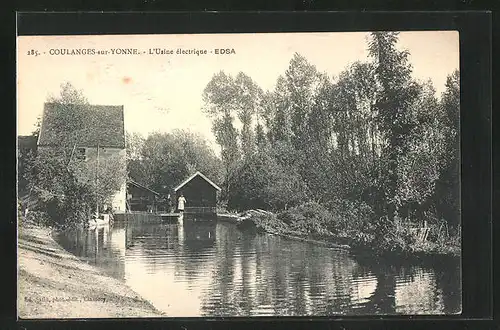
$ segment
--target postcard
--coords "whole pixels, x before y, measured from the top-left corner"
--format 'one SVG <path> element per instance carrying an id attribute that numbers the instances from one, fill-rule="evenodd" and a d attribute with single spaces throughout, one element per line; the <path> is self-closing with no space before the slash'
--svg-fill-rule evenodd
<path id="1" fill-rule="evenodd" d="M 18 234 L 18 316 L 22 319 L 83 318 L 316 316 L 445 315 L 461 313 L 460 126 L 459 34 L 455 31 L 357 32 L 109 35 L 17 36 Z"/>

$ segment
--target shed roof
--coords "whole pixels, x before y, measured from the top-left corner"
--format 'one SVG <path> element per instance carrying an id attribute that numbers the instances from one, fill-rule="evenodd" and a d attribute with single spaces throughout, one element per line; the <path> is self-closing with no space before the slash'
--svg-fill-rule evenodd
<path id="1" fill-rule="evenodd" d="M 74 145 L 85 147 L 95 147 L 98 145 L 105 147 L 125 148 L 124 110 L 122 106 L 78 104 L 45 103 L 38 143 L 39 146 Z"/>
<path id="2" fill-rule="evenodd" d="M 198 171 L 192 175 L 175 188 L 174 189 L 176 192 L 185 185 L 197 176 L 199 176 L 209 183 L 211 185 L 217 190 L 219 191 L 222 189 L 214 183 L 204 175 L 200 172 Z"/>
<path id="3" fill-rule="evenodd" d="M 157 192 L 139 183 L 138 183 L 131 179 L 127 179 L 127 183 L 130 184 L 131 184 L 142 189 L 147 190 L 154 194 L 159 196 L 161 194 Z"/>

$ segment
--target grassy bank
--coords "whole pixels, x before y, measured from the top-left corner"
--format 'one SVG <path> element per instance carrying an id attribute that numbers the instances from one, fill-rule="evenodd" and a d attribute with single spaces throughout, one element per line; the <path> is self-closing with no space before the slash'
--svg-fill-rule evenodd
<path id="1" fill-rule="evenodd" d="M 19 227 L 18 243 L 18 314 L 21 319 L 42 318 L 96 318 L 157 317 L 164 315 L 120 281 L 105 275 L 100 270 L 81 261 L 63 249 L 51 236 L 51 229 L 30 225 L 23 225 Z"/>
<path id="2" fill-rule="evenodd" d="M 376 222 L 361 220 L 365 217 L 363 213 L 351 215 L 342 214 L 337 216 L 318 205 L 311 204 L 311 203 L 276 214 L 252 210 L 244 213 L 240 218 L 233 218 L 233 222 L 237 223 L 239 228 L 246 230 L 253 230 L 270 233 L 281 236 L 336 248 L 348 249 L 352 254 L 360 258 L 404 259 L 415 262 L 423 261 L 427 259 L 442 260 L 460 258 L 460 243 L 458 237 L 431 237 L 433 239 L 419 240 L 416 233 L 412 231 L 407 223 L 382 219 Z"/>

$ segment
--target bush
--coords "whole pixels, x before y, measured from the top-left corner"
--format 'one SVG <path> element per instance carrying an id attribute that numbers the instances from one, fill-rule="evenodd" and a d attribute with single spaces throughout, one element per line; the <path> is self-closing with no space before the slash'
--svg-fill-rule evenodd
<path id="1" fill-rule="evenodd" d="M 461 237 L 459 233 L 454 233 L 451 235 L 440 226 L 433 226 L 425 242 L 415 242 L 413 245 L 413 250 L 428 253 L 453 255 L 460 256 L 461 250 Z"/>
<path id="2" fill-rule="evenodd" d="M 334 227 L 330 224 L 335 221 L 333 215 L 323 206 L 314 202 L 308 202 L 282 212 L 278 214 L 278 218 L 290 227 L 291 230 L 299 234 L 317 236 L 330 236 L 332 233 L 328 228 Z"/>
<path id="3" fill-rule="evenodd" d="M 367 204 L 363 202 L 354 202 L 347 200 L 333 200 L 327 205 L 331 213 L 335 215 L 336 220 L 330 223 L 329 229 L 341 237 L 350 237 L 354 239 L 359 239 L 363 242 L 371 241 L 370 234 L 373 234 L 374 213 L 371 207 Z"/>
<path id="4" fill-rule="evenodd" d="M 304 183 L 296 171 L 284 166 L 271 156 L 272 150 L 262 150 L 244 161 L 244 162 L 236 171 L 234 175 L 230 180 L 230 189 L 228 193 L 228 207 L 231 209 L 243 210 L 260 208 L 273 211 L 285 209 L 295 206 L 303 202 L 306 197 L 306 188 Z"/>
<path id="5" fill-rule="evenodd" d="M 373 227 L 373 239 L 370 245 L 374 250 L 374 252 L 381 254 L 389 252 L 399 253 L 404 252 L 413 252 L 416 241 L 416 237 L 411 231 L 411 227 L 409 223 L 405 222 L 398 218 L 392 219 L 392 220 L 385 216 L 376 221 Z"/>
<path id="6" fill-rule="evenodd" d="M 60 227 L 69 227 L 80 224 L 90 217 L 97 203 L 95 181 L 92 170 L 91 162 L 69 162 L 64 156 L 64 150 L 54 149 L 49 149 L 38 153 L 34 186 L 32 193 L 33 197 L 36 201 L 36 207 L 33 211 L 41 211 L 51 224 Z M 106 162 L 100 167 L 99 174 L 101 178 L 98 188 L 99 202 L 100 206 L 110 201 L 120 182 L 124 182 L 124 174 L 120 170 L 120 157 L 116 158 Z"/>
<path id="7" fill-rule="evenodd" d="M 328 228 L 331 231 L 341 240 L 354 247 L 372 249 L 374 253 L 397 252 L 410 251 L 415 243 L 415 236 L 411 233 L 409 224 L 404 222 L 400 219 L 390 219 L 385 216 L 378 218 L 372 208 L 367 204 L 361 201 L 354 202 L 349 200 L 333 200 L 328 205 L 329 209 L 335 216 L 335 221 L 330 222 Z"/>
<path id="8" fill-rule="evenodd" d="M 42 226 L 46 226 L 50 224 L 50 218 L 46 212 L 40 211 L 29 211 L 26 217 L 22 216 L 21 215 L 20 220 L 25 222 L 26 223 L 34 224 Z"/>
<path id="9" fill-rule="evenodd" d="M 50 224 L 59 227 L 67 227 L 79 224 L 90 217 L 90 211 L 96 203 L 95 195 L 92 191 L 90 186 L 79 182 L 71 171 L 62 171 L 58 179 L 59 186 L 55 193 L 47 189 L 38 188 L 34 190 L 33 197 L 36 201 L 36 206 L 28 213 L 28 217 L 31 213 L 35 216 L 39 218 L 35 223 L 42 224 Z"/>
<path id="10" fill-rule="evenodd" d="M 69 226 L 81 223 L 90 217 L 93 206 L 97 203 L 95 194 L 88 185 L 81 185 L 75 177 L 70 175 L 65 182 L 65 197 L 62 205 L 61 206 L 61 213 L 64 218 L 61 224 L 65 226 Z"/>
<path id="11" fill-rule="evenodd" d="M 272 232 L 280 234 L 291 234 L 290 229 L 288 225 L 281 220 L 275 215 L 271 214 L 263 214 L 252 217 L 254 223 L 257 229 L 260 231 Z"/>

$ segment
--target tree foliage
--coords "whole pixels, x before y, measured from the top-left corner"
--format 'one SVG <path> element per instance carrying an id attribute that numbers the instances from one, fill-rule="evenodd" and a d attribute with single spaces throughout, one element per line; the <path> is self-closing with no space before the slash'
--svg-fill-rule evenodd
<path id="1" fill-rule="evenodd" d="M 369 44 L 369 52 L 374 61 L 377 86 L 377 92 L 375 106 L 377 113 L 376 119 L 384 141 L 382 157 L 387 169 L 384 173 L 383 184 L 385 199 L 384 203 L 387 207 L 387 212 L 390 217 L 397 214 L 400 204 L 397 197 L 398 181 L 402 181 L 397 168 L 402 158 L 409 152 L 410 147 L 409 136 L 414 128 L 415 123 L 412 119 L 411 106 L 418 96 L 418 87 L 411 77 L 412 69 L 408 62 L 409 52 L 397 50 L 398 32 L 374 32 L 371 36 L 371 40 Z"/>
<path id="2" fill-rule="evenodd" d="M 36 156 L 37 142 L 37 138 L 38 134 L 37 133 L 30 136 L 18 136 L 18 151 L 17 155 L 18 163 L 18 193 L 22 196 L 28 193 L 32 186 L 34 178 L 34 167 Z"/>
<path id="3" fill-rule="evenodd" d="M 129 161 L 129 174 L 132 179 L 151 188 L 152 189 L 162 193 L 168 193 L 187 177 L 199 170 L 217 183 L 222 182 L 222 175 L 219 164 L 220 161 L 214 152 L 208 145 L 204 138 L 197 134 L 181 130 L 175 130 L 171 133 L 155 133 L 148 136 L 142 143 L 137 158 Z"/>
<path id="4" fill-rule="evenodd" d="M 224 177 L 230 207 L 239 210 L 255 207 L 277 210 L 298 207 L 301 203 L 314 202 L 329 208 L 332 214 L 344 214 L 347 219 L 357 219 L 354 205 L 361 207 L 367 218 L 359 223 L 358 230 L 364 230 L 362 241 L 376 234 L 377 229 L 397 230 L 400 219 L 415 224 L 422 220 L 433 221 L 444 218 L 452 225 L 458 225 L 458 153 L 459 75 L 457 71 L 448 77 L 445 94 L 438 98 L 432 83 L 416 81 L 413 77 L 408 52 L 398 48 L 398 32 L 375 32 L 370 34 L 368 45 L 369 59 L 350 64 L 335 78 L 320 72 L 300 54 L 294 54 L 286 71 L 278 77 L 274 89 L 263 91 L 252 83 L 250 77 L 240 73 L 236 79 L 220 71 L 208 84 L 204 94 L 205 110 L 213 122 L 216 136 L 231 133 L 229 140 L 217 139 L 223 150 L 231 143 L 246 157 L 233 159 L 233 175 Z M 237 120 L 248 120 L 249 109 L 254 109 L 257 119 L 252 132 L 248 132 L 249 124 L 242 130 L 235 129 Z M 247 102 L 241 102 L 242 90 L 236 82 L 238 78 L 257 91 L 252 98 L 249 86 L 245 93 Z M 243 141 L 254 145 L 251 157 L 247 157 L 243 145 Z M 382 217 L 392 225 L 386 226 L 380 221 Z M 227 125 L 223 126 L 220 121 L 225 116 Z"/>
<path id="5" fill-rule="evenodd" d="M 297 205 L 306 200 L 305 191 L 305 186 L 299 175 L 294 167 L 280 161 L 279 153 L 281 148 L 265 148 L 249 157 L 244 161 L 235 174 L 228 197 L 228 207 L 235 209 L 246 209 L 254 207 L 275 210 L 282 210 L 292 206 Z"/>
<path id="6" fill-rule="evenodd" d="M 436 207 L 441 215 L 455 226 L 460 225 L 460 129 L 459 117 L 460 111 L 460 81 L 459 72 L 456 71 L 447 77 L 446 89 L 441 98 L 440 106 L 444 112 L 444 116 L 443 120 L 444 126 L 443 136 L 444 140 L 444 160 L 440 169 L 440 175 L 434 193 L 433 200 L 437 201 Z"/>

